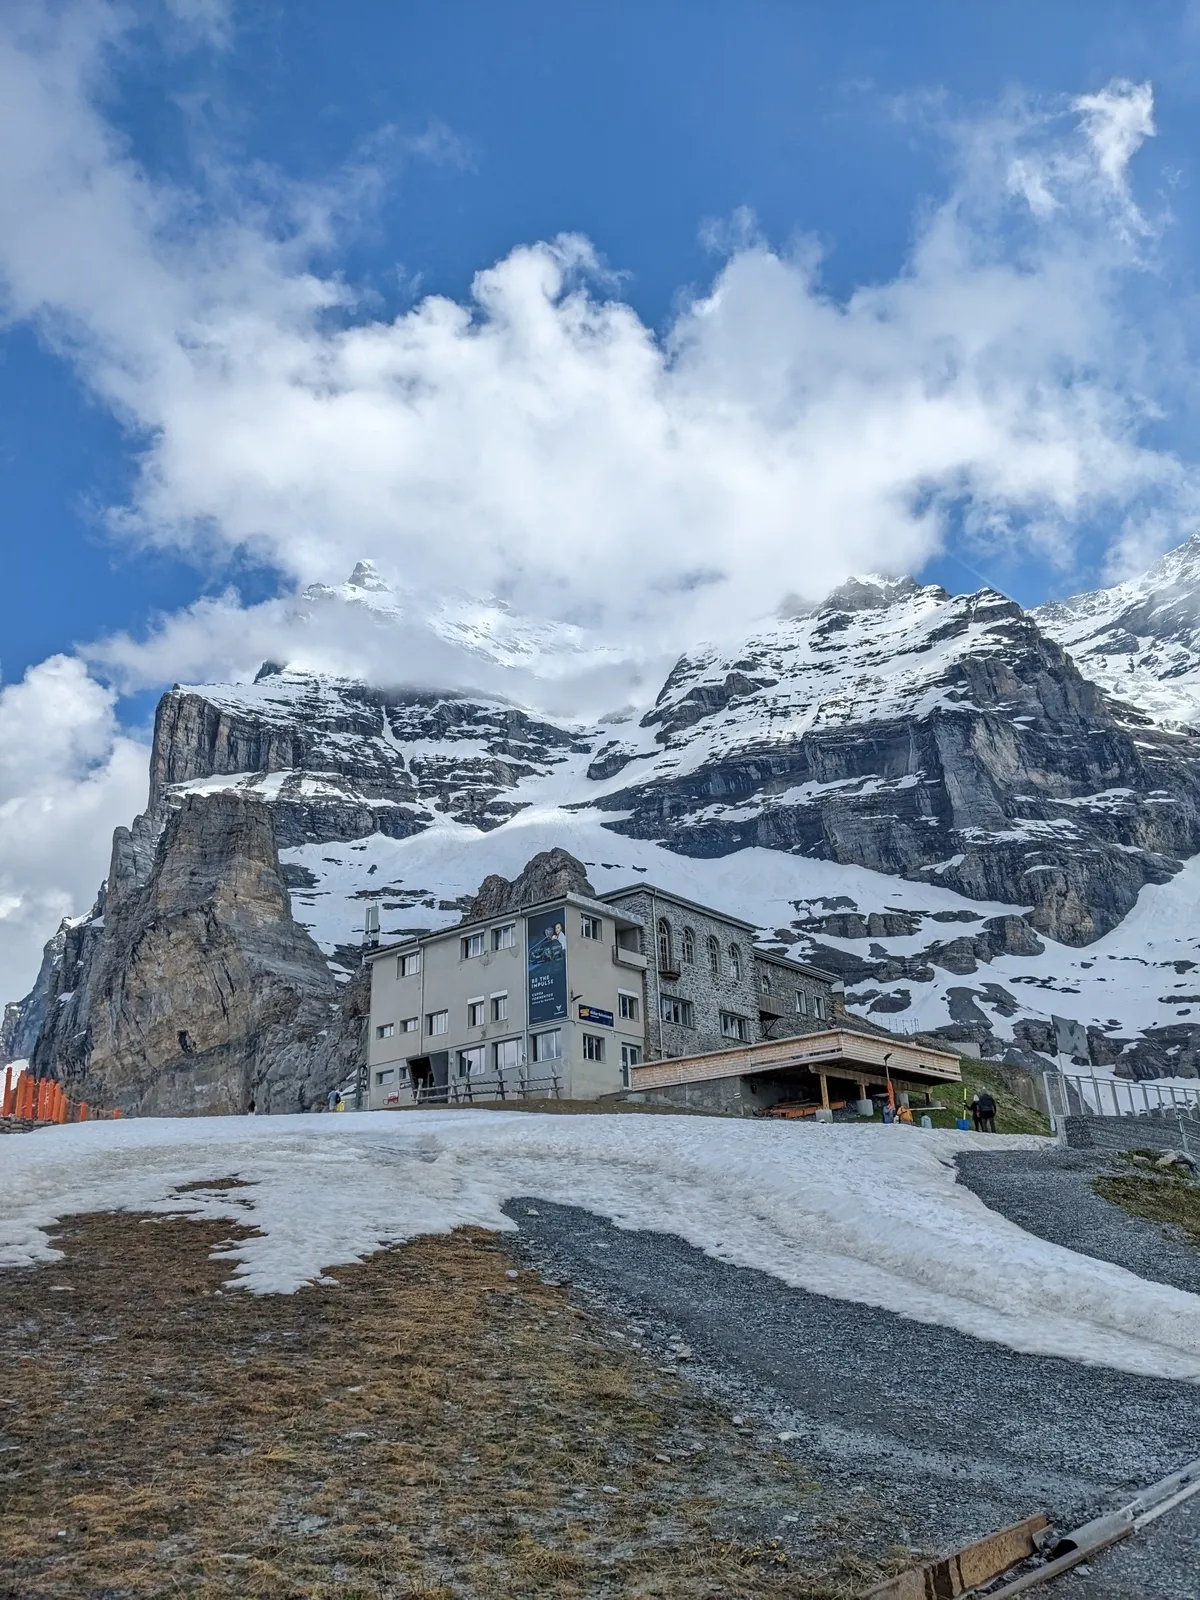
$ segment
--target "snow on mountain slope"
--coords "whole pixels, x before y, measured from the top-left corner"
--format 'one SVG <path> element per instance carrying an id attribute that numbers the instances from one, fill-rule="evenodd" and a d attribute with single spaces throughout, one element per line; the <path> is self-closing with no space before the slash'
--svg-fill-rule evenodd
<path id="1" fill-rule="evenodd" d="M 1032 613 L 1043 630 L 1071 654 L 1083 673 L 1114 696 L 1129 703 L 1164 728 L 1200 731 L 1200 537 L 1199 533 L 1168 554 L 1137 579 L 1041 607 Z"/>

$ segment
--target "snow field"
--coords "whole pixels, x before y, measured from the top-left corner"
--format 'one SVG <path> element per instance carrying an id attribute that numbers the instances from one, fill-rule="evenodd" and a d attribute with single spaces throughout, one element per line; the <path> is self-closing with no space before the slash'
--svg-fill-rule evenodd
<path id="1" fill-rule="evenodd" d="M 1038 1148 L 1046 1141 L 904 1128 L 747 1124 L 694 1117 L 538 1114 L 472 1111 L 232 1119 L 147 1119 L 77 1125 L 4 1141 L 0 1148 L 0 1267 L 56 1258 L 47 1235 L 59 1218 L 76 1211 L 123 1209 L 230 1219 L 259 1231 L 217 1253 L 234 1263 L 231 1283 L 258 1293 L 289 1293 L 389 1244 L 463 1225 L 512 1229 L 500 1208 L 512 1196 L 526 1194 L 590 1210 L 623 1227 L 668 1232 L 727 1262 L 764 1271 L 797 1288 L 871 1305 L 1008 1346 L 1145 1375 L 1200 1381 L 1200 1299 L 1039 1240 L 990 1210 L 956 1182 L 952 1161 L 958 1149 Z M 237 1175 L 249 1188 L 177 1195 L 179 1184 Z"/>

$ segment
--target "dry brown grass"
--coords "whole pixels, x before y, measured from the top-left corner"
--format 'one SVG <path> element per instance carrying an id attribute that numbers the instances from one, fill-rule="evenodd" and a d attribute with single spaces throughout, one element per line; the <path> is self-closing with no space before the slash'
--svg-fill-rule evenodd
<path id="1" fill-rule="evenodd" d="M 229 1225 L 124 1215 L 69 1218 L 58 1235 L 64 1261 L 0 1274 L 0 1551 L 0 1594 L 10 1600 L 167 1596 L 335 1600 L 487 1600 L 501 1596 L 638 1596 L 646 1600 L 835 1595 L 861 1585 L 863 1568 L 853 1540 L 833 1533 L 803 1567 L 776 1540 L 746 1537 L 746 1529 L 804 1510 L 812 1486 L 794 1462 L 761 1456 L 721 1415 L 673 1376 L 618 1343 L 560 1287 L 505 1276 L 512 1262 L 494 1236 L 465 1231 L 386 1252 L 295 1295 L 257 1297 L 222 1286 L 229 1267 L 208 1254 L 233 1233 Z"/>

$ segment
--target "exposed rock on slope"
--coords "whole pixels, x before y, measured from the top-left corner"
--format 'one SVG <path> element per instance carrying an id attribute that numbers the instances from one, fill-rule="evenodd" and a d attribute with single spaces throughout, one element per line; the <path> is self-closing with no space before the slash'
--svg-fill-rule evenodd
<path id="1" fill-rule="evenodd" d="M 542 775 L 581 746 L 577 734 L 498 701 L 411 690 L 382 691 L 360 683 L 265 668 L 253 685 L 173 688 L 158 706 L 152 756 L 151 805 L 156 807 L 172 789 L 216 778 L 238 777 L 240 788 L 272 803 L 280 846 L 382 833 L 400 839 L 429 825 L 434 810 L 486 829 L 499 825 L 518 808 L 510 793 L 525 778 Z"/>
<path id="2" fill-rule="evenodd" d="M 587 876 L 585 865 L 564 849 L 554 849 L 534 856 L 514 879 L 510 880 L 499 874 L 488 875 L 464 913 L 463 922 L 486 919 L 559 898 L 571 893 L 594 896 L 595 891 Z"/>
<path id="3" fill-rule="evenodd" d="M 55 1075 L 92 1101 L 144 1114 L 241 1112 L 252 1098 L 262 1110 L 302 1110 L 320 1098 L 342 1068 L 346 1042 L 336 986 L 318 947 L 294 921 L 281 876 L 269 808 L 234 794 L 187 798 L 169 817 L 156 842 L 148 819 L 116 833 L 109 877 L 96 916 L 66 931 L 33 1060 L 34 1069 Z"/>
<path id="4" fill-rule="evenodd" d="M 1116 586 L 1042 606 L 1032 613 L 1042 629 L 1070 652 L 1085 675 L 1162 726 L 1189 732 L 1200 732 L 1200 537 L 1199 533 L 1160 560 L 1142 576 Z"/>
<path id="5" fill-rule="evenodd" d="M 613 827 L 689 854 L 722 856 L 754 844 L 917 879 L 930 875 L 968 897 L 1030 907 L 1031 926 L 1066 944 L 1084 945 L 1118 924 L 1145 884 L 1165 881 L 1200 845 L 1200 745 L 1146 726 L 1133 727 L 1018 606 L 992 591 L 952 598 L 939 588 L 861 579 L 811 616 L 779 622 L 733 652 L 706 652 L 681 660 L 641 725 L 641 738 L 606 750 L 607 792 L 598 805 L 627 814 Z"/>

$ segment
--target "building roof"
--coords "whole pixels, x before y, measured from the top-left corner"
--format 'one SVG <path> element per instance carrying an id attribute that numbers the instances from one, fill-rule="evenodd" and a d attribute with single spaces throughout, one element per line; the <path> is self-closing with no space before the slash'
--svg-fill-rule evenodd
<path id="1" fill-rule="evenodd" d="M 753 936 L 758 932 L 755 926 L 718 909 L 695 902 L 648 882 L 637 882 L 603 894 L 599 899 L 610 904 L 617 900 L 636 894 L 644 893 L 744 930 Z"/>

